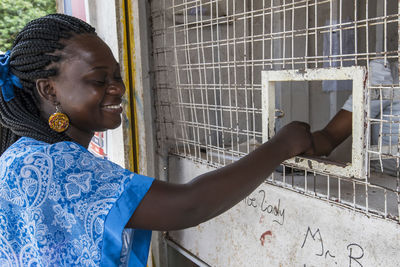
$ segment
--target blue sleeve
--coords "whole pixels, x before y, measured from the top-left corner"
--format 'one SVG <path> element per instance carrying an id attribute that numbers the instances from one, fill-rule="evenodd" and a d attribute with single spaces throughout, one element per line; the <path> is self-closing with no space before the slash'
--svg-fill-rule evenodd
<path id="1" fill-rule="evenodd" d="M 106 218 L 104 225 L 104 230 L 101 266 L 115 266 L 119 265 L 122 246 L 122 233 L 127 223 L 133 214 L 139 204 L 149 189 L 154 180 L 153 178 L 135 174 L 131 180 L 126 186 L 123 192 L 111 209 Z M 128 266 L 146 266 L 150 242 L 151 236 L 151 231 L 136 229 L 132 235 L 133 239 L 130 244 L 131 248 L 128 256 L 129 260 Z"/>
<path id="2" fill-rule="evenodd" d="M 6 260 L 22 259 L 21 265 L 26 266 L 33 262 L 41 266 L 118 266 L 123 260 L 131 266 L 145 266 L 148 254 L 151 232 L 146 230 L 130 230 L 130 236 L 122 247 L 124 227 L 151 186 L 154 179 L 135 174 L 107 160 L 96 158 L 83 147 L 73 142 L 63 142 L 49 144 L 26 137 L 22 137 L 7 150 L 0 158 L 0 217 L 7 222 L 0 224 L 0 232 L 6 233 L 6 244 L 16 244 L 12 246 L 7 245 Z M 29 244 L 30 252 L 28 256 L 25 251 L 25 244 Z M 34 234 L 26 234 L 29 228 Z M 4 253 L 0 257 L 0 262 L 4 257 Z"/>

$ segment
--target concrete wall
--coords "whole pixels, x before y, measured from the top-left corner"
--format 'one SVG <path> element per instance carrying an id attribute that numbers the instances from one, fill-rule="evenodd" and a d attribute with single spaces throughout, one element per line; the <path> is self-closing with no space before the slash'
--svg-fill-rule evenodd
<path id="1" fill-rule="evenodd" d="M 400 265 L 400 259 L 398 255 L 398 245 L 400 238 L 400 229 L 398 224 L 369 216 L 310 197 L 305 196 L 291 191 L 267 184 L 262 184 L 253 193 L 227 212 L 209 221 L 187 230 L 171 232 L 170 237 L 211 266 L 216 267 L 235 266 L 300 266 L 304 267 L 319 266 L 341 266 L 345 267 L 358 266 L 377 266 L 396 267 Z M 213 169 L 186 159 L 170 157 L 170 176 L 173 182 L 180 183 L 187 182 L 193 177 Z M 341 189 L 343 195 L 353 191 L 351 186 L 343 185 Z"/>

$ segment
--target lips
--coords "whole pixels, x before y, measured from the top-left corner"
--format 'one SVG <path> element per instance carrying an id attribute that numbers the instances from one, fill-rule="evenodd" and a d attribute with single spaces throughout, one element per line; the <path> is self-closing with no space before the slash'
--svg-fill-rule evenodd
<path id="1" fill-rule="evenodd" d="M 120 113 L 121 113 L 123 109 L 122 110 L 122 105 L 120 104 L 110 104 L 106 105 L 102 105 L 102 109 L 109 112 Z"/>

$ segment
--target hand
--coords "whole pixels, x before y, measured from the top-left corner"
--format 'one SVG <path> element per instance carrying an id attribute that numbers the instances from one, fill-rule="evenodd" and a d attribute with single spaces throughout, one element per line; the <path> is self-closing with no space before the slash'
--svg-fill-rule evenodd
<path id="1" fill-rule="evenodd" d="M 307 156 L 317 156 L 315 152 L 314 146 L 311 146 L 311 147 L 307 149 L 307 150 L 302 153 L 302 155 Z"/>
<path id="2" fill-rule="evenodd" d="M 313 145 L 308 149 L 304 152 L 304 155 L 311 156 L 327 156 L 341 143 L 352 134 L 352 113 L 348 111 L 341 109 L 329 123 L 322 130 L 316 131 L 312 133 L 312 141 Z"/>
<path id="3" fill-rule="evenodd" d="M 287 155 L 287 158 L 291 158 L 307 151 L 313 151 L 313 145 L 312 136 L 310 132 L 310 127 L 307 123 L 295 121 L 286 125 L 278 131 L 274 138 L 276 138 L 278 142 L 282 143 L 282 145 L 286 151 Z"/>
<path id="4" fill-rule="evenodd" d="M 316 142 L 318 145 L 318 138 L 319 132 L 316 132 L 312 133 L 312 145 L 305 151 L 304 151 L 302 155 L 307 156 L 319 156 L 321 155 L 317 155 L 317 152 L 315 146 Z"/>
<path id="5" fill-rule="evenodd" d="M 331 137 L 331 135 L 324 128 L 323 130 L 317 131 L 312 133 L 312 138 L 313 146 L 306 150 L 303 154 L 303 155 L 308 156 L 328 156 L 333 150 L 337 145 L 337 143 L 335 143 L 335 139 Z"/>

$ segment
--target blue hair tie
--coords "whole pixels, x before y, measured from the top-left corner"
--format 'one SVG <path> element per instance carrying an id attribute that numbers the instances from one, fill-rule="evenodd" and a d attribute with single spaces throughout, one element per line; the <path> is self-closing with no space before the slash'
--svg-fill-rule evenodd
<path id="1" fill-rule="evenodd" d="M 9 71 L 10 51 L 7 51 L 4 55 L 0 55 L 0 85 L 2 94 L 5 101 L 8 102 L 12 99 L 14 98 L 14 85 L 19 88 L 23 88 L 18 77 L 14 75 Z"/>

